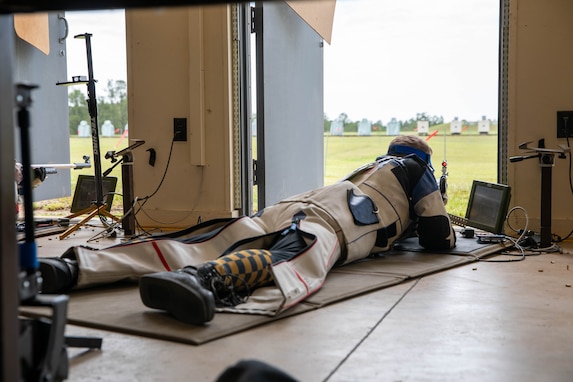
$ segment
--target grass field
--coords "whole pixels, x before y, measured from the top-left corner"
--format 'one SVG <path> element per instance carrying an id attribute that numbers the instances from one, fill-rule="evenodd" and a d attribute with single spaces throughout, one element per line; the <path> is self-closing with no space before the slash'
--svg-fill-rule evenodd
<path id="1" fill-rule="evenodd" d="M 479 135 L 472 127 L 461 135 L 449 135 L 449 125 L 444 124 L 429 129 L 433 132 L 436 128 L 440 132 L 428 141 L 434 152 L 432 159 L 437 179 L 441 174 L 441 163 L 446 158 L 448 165 L 448 189 L 449 201 L 447 206 L 448 212 L 463 216 L 472 182 L 475 179 L 493 182 L 497 181 L 497 134 L 493 126 L 491 135 Z M 325 174 L 324 185 L 332 184 L 357 168 L 386 152 L 388 144 L 393 137 L 384 135 L 358 136 L 354 135 L 334 136 L 324 135 Z M 100 137 L 102 172 L 111 167 L 112 163 L 104 158 L 106 152 L 114 150 L 118 151 L 130 144 L 128 140 L 118 137 Z M 84 155 L 90 155 L 93 159 L 91 138 L 71 137 L 70 142 L 71 162 L 77 161 Z M 67 214 L 69 210 L 72 197 L 55 200 L 38 202 L 35 206 L 39 209 Z M 79 171 L 71 171 L 71 188 L 73 192 L 79 174 L 93 175 L 93 165 L 92 168 Z M 121 176 L 121 164 L 114 168 L 110 175 L 118 178 L 117 193 L 121 195 L 122 191 Z M 113 205 L 114 214 L 121 215 L 122 196 L 117 195 Z"/>

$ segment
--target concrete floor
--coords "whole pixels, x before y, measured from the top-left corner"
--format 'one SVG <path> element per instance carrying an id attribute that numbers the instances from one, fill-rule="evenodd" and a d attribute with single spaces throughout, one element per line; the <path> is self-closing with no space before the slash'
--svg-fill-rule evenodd
<path id="1" fill-rule="evenodd" d="M 70 348 L 68 352 L 70 359 L 69 381 L 214 381 L 225 368 L 243 359 L 257 359 L 278 367 L 301 381 L 573 381 L 573 242 L 559 243 L 563 253 L 551 253 L 528 257 L 523 261 L 504 263 L 478 262 L 441 272 L 286 319 L 199 346 L 193 346 L 68 325 L 65 333 L 69 336 L 92 336 L 104 338 L 101 351 Z M 53 237 L 45 237 L 38 240 L 40 256 L 58 256 L 71 245 L 107 246 L 115 243 L 111 238 L 88 243 L 87 239 L 101 231 L 97 228 L 83 228 L 64 240 Z"/>

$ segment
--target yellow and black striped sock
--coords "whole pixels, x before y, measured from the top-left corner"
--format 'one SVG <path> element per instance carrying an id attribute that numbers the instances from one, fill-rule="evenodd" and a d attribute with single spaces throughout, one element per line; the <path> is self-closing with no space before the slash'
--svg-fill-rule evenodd
<path id="1" fill-rule="evenodd" d="M 251 249 L 238 251 L 209 262 L 221 276 L 231 276 L 236 290 L 244 290 L 246 285 L 251 290 L 263 286 L 271 284 L 273 280 L 269 267 L 272 262 L 272 256 L 270 251 L 261 249 Z"/>

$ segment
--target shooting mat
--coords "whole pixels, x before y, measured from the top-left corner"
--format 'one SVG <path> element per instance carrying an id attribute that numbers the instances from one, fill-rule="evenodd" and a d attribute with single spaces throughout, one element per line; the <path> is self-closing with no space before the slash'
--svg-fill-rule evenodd
<path id="1" fill-rule="evenodd" d="M 69 294 L 68 323 L 76 325 L 194 345 L 198 345 L 280 319 L 309 311 L 365 293 L 398 284 L 404 281 L 476 261 L 480 258 L 500 252 L 505 246 L 500 244 L 478 244 L 475 239 L 458 238 L 456 248 L 448 252 L 424 252 L 416 242 L 409 239 L 397 244 L 394 250 L 375 257 L 334 269 L 330 272 L 322 289 L 294 307 L 274 317 L 247 314 L 225 313 L 217 313 L 212 321 L 203 326 L 195 326 L 182 323 L 163 312 L 147 308 L 141 302 L 137 285 L 126 283 L 76 291 Z M 21 306 L 19 311 L 23 315 L 33 317 L 51 316 L 50 308 Z"/>

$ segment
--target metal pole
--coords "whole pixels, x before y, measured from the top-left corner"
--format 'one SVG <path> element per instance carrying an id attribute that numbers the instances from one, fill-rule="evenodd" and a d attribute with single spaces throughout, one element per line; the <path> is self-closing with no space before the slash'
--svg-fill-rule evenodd
<path id="1" fill-rule="evenodd" d="M 0 73 L 0 87 L 2 91 L 0 102 L 0 143 L 2 148 L 0 152 L 0 251 L 2 255 L 0 259 L 0 381 L 20 381 L 21 373 L 19 356 L 20 352 L 19 336 L 20 328 L 18 317 L 19 291 L 18 272 L 19 274 L 17 243 L 15 239 L 16 231 L 15 195 L 14 182 L 14 151 L 15 115 L 14 111 L 15 101 L 14 70 L 14 46 L 15 36 L 13 18 L 12 14 L 0 15 L 0 47 L 3 53 L 2 66 Z"/>
<path id="2" fill-rule="evenodd" d="M 552 168 L 554 164 L 554 155 L 550 154 L 543 154 L 540 156 L 541 176 L 541 204 L 540 227 L 540 248 L 546 248 L 551 246 L 552 239 L 551 232 L 552 208 Z"/>
<path id="3" fill-rule="evenodd" d="M 30 90 L 37 87 L 19 84 L 17 87 L 18 92 L 17 97 L 17 101 L 19 108 L 17 115 L 18 125 L 20 129 L 21 149 L 21 157 L 23 172 L 23 179 L 22 181 L 23 187 L 24 209 L 25 215 L 24 219 L 25 223 L 25 243 L 34 243 L 35 239 L 33 212 L 32 172 L 30 146 L 30 135 L 29 131 L 30 125 L 30 117 L 28 108 L 31 104 L 31 97 Z M 36 268 L 35 264 L 32 268 Z"/>
<path id="4" fill-rule="evenodd" d="M 85 38 L 86 42 L 87 63 L 88 69 L 88 81 L 87 85 L 88 93 L 88 110 L 90 115 L 92 139 L 93 153 L 94 176 L 96 189 L 96 204 L 98 207 L 104 204 L 102 174 L 101 159 L 99 139 L 98 114 L 97 107 L 97 102 L 94 76 L 93 71 L 91 40 L 91 33 L 84 33 L 86 34 L 76 36 L 76 38 Z"/>

